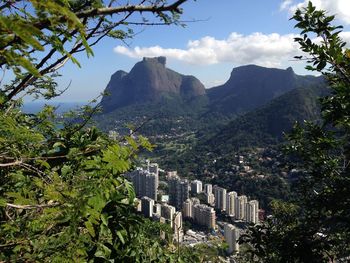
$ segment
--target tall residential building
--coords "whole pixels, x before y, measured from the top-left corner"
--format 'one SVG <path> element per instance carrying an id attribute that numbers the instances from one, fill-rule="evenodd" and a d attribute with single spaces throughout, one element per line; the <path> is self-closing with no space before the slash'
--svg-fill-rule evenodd
<path id="1" fill-rule="evenodd" d="M 239 252 L 239 246 L 238 242 L 239 236 L 239 232 L 237 228 L 236 228 L 231 224 L 225 224 L 224 227 L 224 234 L 225 240 L 229 247 L 227 252 L 230 254 L 234 252 Z"/>
<path id="2" fill-rule="evenodd" d="M 139 197 L 147 196 L 155 200 L 157 200 L 157 192 L 159 180 L 158 175 L 154 173 L 151 173 L 147 170 L 145 170 L 141 168 L 137 168 L 137 169 L 125 175 L 125 177 L 133 183 L 135 190 L 136 195 Z"/>
<path id="3" fill-rule="evenodd" d="M 195 180 L 191 182 L 191 191 L 193 194 L 197 194 L 202 192 L 203 191 L 202 188 L 202 182 L 198 180 Z"/>
<path id="4" fill-rule="evenodd" d="M 235 217 L 235 205 L 237 196 L 237 192 L 233 191 L 232 191 L 228 193 L 227 192 L 226 199 L 226 214 L 233 217 L 234 215 Z"/>
<path id="5" fill-rule="evenodd" d="M 169 190 L 169 203 L 174 206 L 179 210 L 183 209 L 182 208 L 183 202 L 189 198 L 189 183 L 187 179 L 182 180 L 178 177 L 173 177 L 175 178 L 171 178 L 168 182 Z"/>
<path id="6" fill-rule="evenodd" d="M 174 219 L 174 215 L 176 211 L 175 207 L 167 204 L 163 204 L 161 207 L 161 215 L 164 219 L 165 217 L 166 223 L 170 223 L 171 228 L 173 228 Z"/>
<path id="7" fill-rule="evenodd" d="M 239 195 L 236 199 L 235 206 L 235 218 L 239 220 L 245 220 L 245 209 L 247 202 L 247 197 L 244 195 L 240 196 Z"/>
<path id="8" fill-rule="evenodd" d="M 200 200 L 197 198 L 189 198 L 191 199 L 187 199 L 183 204 L 182 213 L 184 218 L 193 218 L 193 206 L 197 204 L 200 204 Z"/>
<path id="9" fill-rule="evenodd" d="M 149 163 L 148 161 L 148 171 L 151 173 L 153 173 L 159 176 L 159 165 L 156 163 Z"/>
<path id="10" fill-rule="evenodd" d="M 212 206 L 215 204 L 215 198 L 213 193 L 206 193 L 204 194 L 206 199 L 206 203 Z"/>
<path id="11" fill-rule="evenodd" d="M 255 224 L 259 223 L 259 204 L 257 200 L 250 200 L 246 205 L 246 209 L 245 214 L 246 212 L 246 218 L 245 218 L 247 222 L 250 222 Z"/>
<path id="12" fill-rule="evenodd" d="M 226 189 L 224 188 L 219 187 L 215 186 L 214 188 L 215 204 L 215 208 L 221 211 L 225 211 L 226 209 Z"/>
<path id="13" fill-rule="evenodd" d="M 193 205 L 191 199 L 187 199 L 183 204 L 182 213 L 183 213 L 183 217 L 186 218 L 191 218 L 193 217 L 192 208 Z"/>
<path id="14" fill-rule="evenodd" d="M 213 189 L 212 185 L 210 184 L 205 184 L 204 187 L 204 192 L 207 194 L 211 194 Z"/>
<path id="15" fill-rule="evenodd" d="M 155 214 L 161 216 L 161 204 L 154 204 L 153 209 L 153 214 Z"/>
<path id="16" fill-rule="evenodd" d="M 174 240 L 177 241 L 181 242 L 183 239 L 182 219 L 182 213 L 180 212 L 175 212 L 174 217 L 173 227 L 174 235 Z"/>
<path id="17" fill-rule="evenodd" d="M 193 217 L 195 222 L 200 225 L 205 226 L 209 229 L 215 229 L 216 221 L 216 216 L 215 211 L 213 208 L 203 204 L 197 204 L 193 206 Z"/>
<path id="18" fill-rule="evenodd" d="M 145 217 L 152 217 L 153 213 L 154 200 L 146 196 L 145 196 L 141 198 L 141 207 L 142 213 L 143 213 Z"/>

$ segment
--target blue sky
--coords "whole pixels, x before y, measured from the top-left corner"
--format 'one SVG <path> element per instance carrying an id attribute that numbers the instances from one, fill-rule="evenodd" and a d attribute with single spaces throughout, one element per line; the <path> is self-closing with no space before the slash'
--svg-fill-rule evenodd
<path id="1" fill-rule="evenodd" d="M 297 31 L 293 28 L 294 24 L 289 18 L 295 8 L 304 4 L 305 0 L 199 0 L 195 1 L 189 0 L 184 6 L 183 20 L 199 20 L 195 22 L 187 23 L 187 27 L 166 26 L 144 27 L 133 28 L 136 35 L 133 39 L 127 40 L 127 44 L 107 38 L 94 48 L 94 57 L 87 59 L 84 54 L 77 55 L 77 59 L 81 62 L 82 69 L 68 62 L 61 71 L 62 76 L 58 82 L 62 90 L 71 82 L 70 88 L 56 101 L 86 101 L 95 97 L 105 89 L 111 75 L 118 70 L 130 71 L 133 65 L 144 56 L 167 56 L 167 66 L 181 73 L 196 76 L 208 88 L 224 83 L 229 77 L 232 68 L 247 64 L 257 64 L 268 67 L 286 68 L 291 65 L 297 74 L 305 74 L 304 65 L 299 62 L 292 61 L 294 55 L 298 55 L 298 47 L 292 40 Z M 345 26 L 344 31 L 349 31 L 350 17 L 350 0 L 313 0 L 316 5 L 338 15 L 340 24 Z M 345 32 L 343 38 L 350 40 L 350 33 Z"/>

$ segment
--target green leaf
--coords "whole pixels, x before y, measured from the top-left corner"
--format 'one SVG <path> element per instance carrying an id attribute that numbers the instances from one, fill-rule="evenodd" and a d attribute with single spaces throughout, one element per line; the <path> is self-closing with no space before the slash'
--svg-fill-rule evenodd
<path id="1" fill-rule="evenodd" d="M 0 198 L 0 207 L 4 207 L 8 204 L 7 203 L 6 199 Z"/>
<path id="2" fill-rule="evenodd" d="M 117 231 L 116 234 L 117 234 L 119 238 L 123 245 L 124 243 L 125 245 L 125 241 L 123 236 L 121 232 L 119 231 Z"/>
<path id="3" fill-rule="evenodd" d="M 94 228 L 91 222 L 89 221 L 85 221 L 85 223 L 84 223 L 86 227 L 86 228 L 91 236 L 94 237 L 95 237 L 96 233 L 95 235 L 95 231 Z"/>

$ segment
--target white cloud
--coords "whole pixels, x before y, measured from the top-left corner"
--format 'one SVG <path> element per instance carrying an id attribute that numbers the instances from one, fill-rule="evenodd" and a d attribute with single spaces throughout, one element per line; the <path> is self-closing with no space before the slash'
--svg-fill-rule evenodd
<path id="1" fill-rule="evenodd" d="M 322 9 L 328 11 L 329 14 L 335 14 L 337 18 L 346 24 L 350 24 L 350 1 L 348 0 L 312 0 L 312 2 L 318 9 Z M 280 6 L 281 11 L 282 10 L 289 10 L 289 12 L 293 14 L 297 8 L 301 8 L 307 6 L 309 0 L 300 1 L 292 0 L 283 0 Z"/>
<path id="2" fill-rule="evenodd" d="M 289 9 L 290 7 L 293 3 L 293 1 L 291 0 L 285 0 L 280 4 L 280 8 L 281 12 L 283 10 Z"/>
<path id="3" fill-rule="evenodd" d="M 144 57 L 166 56 L 169 60 L 175 60 L 192 65 L 212 65 L 222 63 L 229 63 L 236 66 L 250 64 L 254 64 L 269 67 L 285 67 L 290 65 L 295 56 L 301 55 L 298 43 L 294 42 L 294 37 L 299 36 L 295 34 L 288 34 L 282 35 L 275 33 L 271 34 L 255 33 L 248 35 L 239 34 L 234 32 L 229 35 L 226 39 L 216 39 L 213 37 L 207 36 L 197 40 L 188 41 L 186 49 L 168 48 L 164 48 L 160 46 L 142 47 L 129 48 L 124 46 L 118 46 L 114 48 L 114 52 L 134 58 L 140 59 Z M 347 47 L 350 47 L 350 32 L 341 32 L 340 37 L 347 42 Z M 315 38 L 316 43 L 320 42 L 321 38 Z"/>
<path id="4" fill-rule="evenodd" d="M 145 47 L 136 47 L 132 49 L 124 46 L 118 46 L 113 49 L 116 53 L 125 55 L 130 57 L 137 58 L 156 56 L 165 56 L 168 58 L 177 60 L 191 64 L 200 65 L 208 65 L 227 62 L 237 65 L 250 64 L 256 64 L 269 67 L 278 67 L 288 60 L 299 53 L 298 48 L 298 44 L 292 40 L 296 35 L 292 34 L 280 35 L 276 33 L 270 34 L 255 33 L 248 35 L 243 35 L 236 33 L 231 33 L 227 39 L 219 40 L 209 36 L 204 37 L 198 40 L 189 41 L 186 49 L 163 48 L 159 46 Z"/>

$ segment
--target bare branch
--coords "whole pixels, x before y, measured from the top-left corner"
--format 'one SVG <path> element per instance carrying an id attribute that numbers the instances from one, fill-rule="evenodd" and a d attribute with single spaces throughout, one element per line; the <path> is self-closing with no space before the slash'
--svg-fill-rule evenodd
<path id="1" fill-rule="evenodd" d="M 19 161 L 15 161 L 10 163 L 0 163 L 0 167 L 7 167 L 20 165 L 24 162 L 21 160 L 17 160 Z"/>
<path id="2" fill-rule="evenodd" d="M 30 210 L 36 209 L 40 209 L 54 207 L 60 206 L 61 204 L 57 202 L 54 202 L 49 204 L 35 205 L 15 205 L 17 204 L 6 203 L 6 206 L 9 207 L 17 209 Z"/>
<path id="3" fill-rule="evenodd" d="M 80 18 L 98 16 L 102 16 L 111 15 L 119 13 L 134 12 L 151 12 L 156 13 L 169 11 L 173 11 L 181 14 L 181 10 L 179 8 L 180 5 L 187 1 L 188 0 L 179 0 L 168 6 L 162 5 L 163 6 L 151 5 L 148 6 L 144 5 L 127 5 L 119 7 L 115 7 L 97 8 L 79 12 L 75 15 Z"/>

